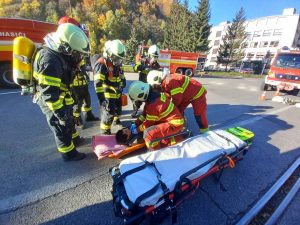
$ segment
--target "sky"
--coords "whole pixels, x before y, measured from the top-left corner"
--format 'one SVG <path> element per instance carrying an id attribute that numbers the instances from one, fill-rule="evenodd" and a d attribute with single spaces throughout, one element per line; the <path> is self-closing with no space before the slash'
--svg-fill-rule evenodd
<path id="1" fill-rule="evenodd" d="M 211 14 L 211 24 L 217 25 L 221 22 L 226 21 L 232 21 L 232 20 L 241 7 L 243 7 L 245 11 L 246 19 L 252 19 L 266 16 L 277 15 L 281 15 L 284 8 L 296 8 L 296 13 L 300 15 L 300 0 L 209 0 L 210 4 Z M 189 0 L 189 5 L 190 9 L 195 10 L 199 0 Z"/>

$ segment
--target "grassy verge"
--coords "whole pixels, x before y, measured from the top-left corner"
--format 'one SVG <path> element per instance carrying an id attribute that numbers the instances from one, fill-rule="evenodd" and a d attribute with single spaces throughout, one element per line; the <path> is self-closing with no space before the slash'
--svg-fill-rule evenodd
<path id="1" fill-rule="evenodd" d="M 211 71 L 207 72 L 201 72 L 195 75 L 198 76 L 205 76 L 207 77 L 212 76 L 229 77 L 239 77 L 256 78 L 262 78 L 262 76 L 258 74 L 245 74 L 237 72 L 231 71 L 226 72 L 224 71 Z"/>

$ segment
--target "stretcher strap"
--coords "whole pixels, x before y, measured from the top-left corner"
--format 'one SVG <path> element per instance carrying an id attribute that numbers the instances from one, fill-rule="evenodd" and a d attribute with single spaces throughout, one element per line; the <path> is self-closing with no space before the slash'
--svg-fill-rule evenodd
<path id="1" fill-rule="evenodd" d="M 226 140 L 234 145 L 237 151 L 239 149 L 236 143 L 233 142 L 233 141 L 226 137 L 216 132 L 213 132 L 216 134 L 220 137 Z"/>

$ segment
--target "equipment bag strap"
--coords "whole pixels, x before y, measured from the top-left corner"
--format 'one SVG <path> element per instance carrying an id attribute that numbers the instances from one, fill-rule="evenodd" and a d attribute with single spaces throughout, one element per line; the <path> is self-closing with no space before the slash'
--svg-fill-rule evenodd
<path id="1" fill-rule="evenodd" d="M 234 145 L 236 150 L 238 150 L 239 149 L 236 143 L 235 143 L 231 140 L 223 135 L 220 134 L 216 132 L 213 132 L 216 134 L 220 137 L 233 144 Z"/>

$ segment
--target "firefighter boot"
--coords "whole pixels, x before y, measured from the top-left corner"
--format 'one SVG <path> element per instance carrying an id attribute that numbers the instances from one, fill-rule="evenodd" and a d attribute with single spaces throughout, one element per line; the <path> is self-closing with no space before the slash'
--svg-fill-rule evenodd
<path id="1" fill-rule="evenodd" d="M 99 118 L 94 116 L 92 112 L 93 111 L 88 111 L 87 113 L 86 111 L 85 117 L 85 121 L 99 121 Z"/>
<path id="2" fill-rule="evenodd" d="M 65 162 L 70 161 L 78 161 L 83 159 L 87 156 L 83 153 L 79 152 L 75 149 L 71 151 L 66 153 L 62 153 L 62 157 Z"/>
<path id="3" fill-rule="evenodd" d="M 82 146 L 84 144 L 85 140 L 85 138 L 78 136 L 77 137 L 73 139 L 73 143 L 75 146 L 76 147 Z"/>

